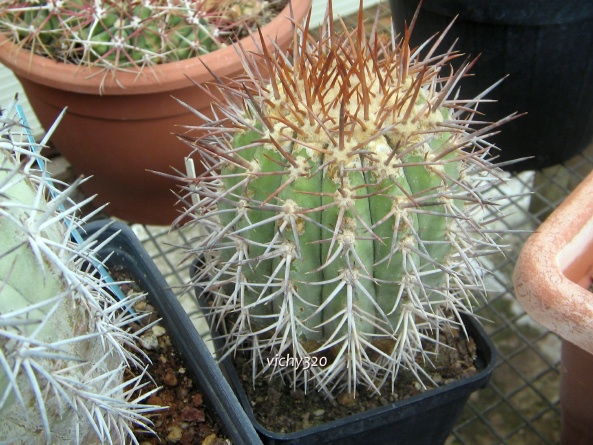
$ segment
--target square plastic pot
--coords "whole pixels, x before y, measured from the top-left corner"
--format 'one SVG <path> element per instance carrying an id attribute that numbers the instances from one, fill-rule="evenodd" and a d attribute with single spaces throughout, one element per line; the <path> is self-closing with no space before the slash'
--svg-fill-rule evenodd
<path id="1" fill-rule="evenodd" d="M 477 356 L 475 362 L 477 373 L 470 377 L 441 386 L 410 398 L 293 433 L 278 433 L 268 430 L 257 421 L 248 398 L 230 357 L 225 358 L 221 364 L 224 373 L 234 390 L 247 415 L 259 434 L 263 443 L 267 445 L 283 444 L 332 445 L 383 445 L 387 444 L 408 445 L 436 445 L 443 444 L 451 432 L 456 420 L 463 409 L 471 393 L 484 387 L 488 384 L 496 362 L 496 353 L 494 345 L 481 326 L 474 318 L 463 316 L 464 323 L 471 338 L 475 341 L 477 348 Z M 207 305 L 204 297 L 197 289 L 196 296 L 207 315 Z M 220 349 L 223 342 L 213 329 L 214 344 Z M 196 269 L 193 265 L 190 273 Z"/>
<path id="2" fill-rule="evenodd" d="M 214 411 L 213 413 L 218 419 L 224 432 L 234 445 L 254 445 L 261 444 L 259 437 L 238 400 L 204 342 L 196 330 L 192 322 L 172 291 L 163 276 L 130 227 L 123 223 L 114 221 L 99 221 L 86 224 L 82 236 L 88 236 L 104 228 L 106 224 L 111 224 L 99 237 L 100 242 L 115 233 L 119 232 L 99 253 L 100 258 L 108 258 L 107 267 L 121 267 L 127 271 L 147 294 L 151 305 L 156 308 L 173 342 L 185 360 L 189 372 L 193 374 L 196 385 L 203 395 L 206 402 Z"/>
<path id="3" fill-rule="evenodd" d="M 466 325 L 469 333 L 476 343 L 478 351 L 476 363 L 478 373 L 466 379 L 454 382 L 407 399 L 294 433 L 285 434 L 272 432 L 266 429 L 256 421 L 249 401 L 230 359 L 224 361 L 223 366 L 238 397 L 264 444 L 353 445 L 359 444 L 370 445 L 396 444 L 401 445 L 436 445 L 443 444 L 451 432 L 455 422 L 465 405 L 471 393 L 486 386 L 494 367 L 495 359 L 495 348 L 480 326 L 472 319 L 465 319 Z"/>

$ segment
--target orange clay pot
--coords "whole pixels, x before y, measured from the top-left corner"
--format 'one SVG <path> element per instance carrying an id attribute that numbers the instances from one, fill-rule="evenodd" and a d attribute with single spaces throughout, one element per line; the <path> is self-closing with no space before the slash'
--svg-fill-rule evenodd
<path id="1" fill-rule="evenodd" d="M 192 151 L 172 133 L 186 131 L 178 125 L 200 125 L 201 119 L 174 100 L 178 98 L 206 115 L 210 113 L 211 99 L 192 83 L 202 83 L 214 80 L 210 70 L 220 77 L 235 78 L 244 73 L 237 44 L 221 49 L 200 57 L 146 68 L 140 73 L 118 72 L 115 78 L 98 69 L 88 68 L 57 62 L 16 47 L 0 35 L 0 62 L 12 70 L 20 81 L 41 124 L 48 129 L 64 107 L 68 106 L 68 112 L 51 139 L 54 146 L 71 164 L 77 174 L 94 177 L 83 185 L 84 192 L 89 195 L 97 194 L 94 204 L 110 203 L 106 210 L 110 214 L 132 223 L 168 225 L 178 216 L 181 208 L 173 191 L 179 188 L 174 181 L 151 172 L 174 173 L 174 169 L 184 172 L 184 158 Z M 275 19 L 262 28 L 263 35 L 274 40 L 280 48 L 287 49 L 293 36 L 290 8 L 289 4 Z M 291 1 L 294 20 L 300 23 L 309 11 L 311 0 Z M 258 36 L 245 38 L 239 43 L 246 52 L 258 51 L 261 44 Z M 196 167 L 202 165 L 196 158 Z"/>
<path id="2" fill-rule="evenodd" d="M 566 199 L 529 238 L 521 251 L 514 274 L 514 281 L 516 296 L 523 307 L 534 319 L 563 338 L 560 398 L 562 409 L 562 445 L 593 444 L 593 294 L 589 290 L 593 275 L 593 172 Z"/>

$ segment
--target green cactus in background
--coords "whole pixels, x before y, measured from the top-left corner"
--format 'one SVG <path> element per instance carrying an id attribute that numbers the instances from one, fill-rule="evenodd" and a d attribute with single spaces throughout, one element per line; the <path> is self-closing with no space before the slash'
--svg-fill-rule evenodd
<path id="1" fill-rule="evenodd" d="M 243 36 L 271 17 L 276 11 L 278 1 L 266 2 L 259 0 L 236 1 L 182 0 L 134 0 L 128 1 L 68 0 L 30 1 L 4 0 L 0 9 L 0 32 L 22 47 L 55 60 L 86 66 L 96 66 L 110 70 L 135 70 L 141 67 L 187 59 L 211 52 L 233 41 L 238 36 Z"/>
<path id="2" fill-rule="evenodd" d="M 252 352 L 253 376 L 281 374 L 295 385 L 312 386 L 330 396 L 364 386 L 376 392 L 393 385 L 401 368 L 410 371 L 420 382 L 431 380 L 426 370 L 439 349 L 442 331 L 463 329 L 460 314 L 470 314 L 477 298 L 485 292 L 480 257 L 500 250 L 484 216 L 493 205 L 481 193 L 501 179 L 489 157 L 492 146 L 485 139 L 502 121 L 493 124 L 473 121 L 481 97 L 462 101 L 455 92 L 461 79 L 469 72 L 470 62 L 454 73 L 449 64 L 458 54 L 451 51 L 437 56 L 438 41 L 428 48 L 426 56 L 409 47 L 409 29 L 397 45 L 375 31 L 366 36 L 361 8 L 357 30 L 337 32 L 328 19 L 320 38 L 312 36 L 307 25 L 298 27 L 291 58 L 267 47 L 261 57 L 245 54 L 251 79 L 233 87 L 214 85 L 226 98 L 216 102 L 217 118 L 200 129 L 209 131 L 209 137 L 182 137 L 197 149 L 207 165 L 206 173 L 195 179 L 190 161 L 186 181 L 188 207 L 184 216 L 203 227 L 205 234 L 186 250 L 204 259 L 193 283 L 211 295 L 215 326 L 222 332 L 229 353 L 240 349 Z M 268 358 L 289 355 L 295 358 L 287 368 Z M 272 73 L 272 83 L 261 82 L 258 65 Z"/>
<path id="3" fill-rule="evenodd" d="M 75 216 L 89 200 L 76 204 L 70 198 L 77 184 L 67 187 L 52 180 L 45 171 L 37 168 L 37 162 L 44 159 L 34 151 L 40 147 L 29 143 L 14 106 L 3 109 L 0 119 L 0 432 L 3 443 L 19 444 L 50 443 L 124 443 L 128 438 L 137 444 L 132 428 L 149 428 L 150 423 L 144 414 L 156 408 L 141 403 L 133 393 L 142 386 L 140 376 L 124 381 L 124 372 L 132 366 L 144 368 L 143 358 L 135 348 L 139 333 L 132 334 L 129 327 L 140 317 L 127 310 L 137 297 L 118 300 L 110 293 L 108 283 L 97 272 L 91 261 L 97 244 L 94 237 L 80 244 L 72 241 L 73 231 L 79 230 L 84 221 Z"/>

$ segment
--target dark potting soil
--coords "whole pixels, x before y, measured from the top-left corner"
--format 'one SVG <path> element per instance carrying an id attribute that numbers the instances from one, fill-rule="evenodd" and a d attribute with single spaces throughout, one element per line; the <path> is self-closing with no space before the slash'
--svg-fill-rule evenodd
<path id="1" fill-rule="evenodd" d="M 224 438 L 222 429 L 210 412 L 208 407 L 196 386 L 193 378 L 183 359 L 173 344 L 163 324 L 158 323 L 140 336 L 142 342 L 138 346 L 146 354 L 150 361 L 147 371 L 144 381 L 148 384 L 132 396 L 137 397 L 159 387 L 157 392 L 143 402 L 166 408 L 147 415 L 153 423 L 152 429 L 156 434 L 144 431 L 135 431 L 136 438 L 141 445 L 156 444 L 201 445 L 230 445 L 230 441 Z M 134 327 L 138 330 L 159 318 L 155 309 L 144 300 L 136 304 L 135 310 L 141 313 L 146 312 L 152 314 L 142 320 L 142 326 L 138 325 Z M 109 270 L 116 281 L 131 281 L 124 270 Z M 143 292 L 133 283 L 121 286 L 126 296 L 130 291 Z M 130 379 L 141 373 L 141 369 L 132 368 L 128 375 Z"/>
<path id="2" fill-rule="evenodd" d="M 233 360 L 258 422 L 268 430 L 277 433 L 290 433 L 362 412 L 416 395 L 426 390 L 434 388 L 435 384 L 425 381 L 425 390 L 408 371 L 399 371 L 394 394 L 387 388 L 381 397 L 364 389 L 359 389 L 354 397 L 346 392 L 337 396 L 334 402 L 327 399 L 320 393 L 310 388 L 307 393 L 300 389 L 295 390 L 279 378 L 271 379 L 260 378 L 254 385 L 251 379 L 251 366 L 246 356 L 238 355 Z M 440 346 L 439 355 L 434 361 L 434 366 L 426 369 L 431 378 L 438 386 L 476 374 L 477 370 L 474 365 L 476 354 L 476 346 L 472 338 L 468 340 L 461 331 L 445 335 L 445 342 L 449 347 Z"/>

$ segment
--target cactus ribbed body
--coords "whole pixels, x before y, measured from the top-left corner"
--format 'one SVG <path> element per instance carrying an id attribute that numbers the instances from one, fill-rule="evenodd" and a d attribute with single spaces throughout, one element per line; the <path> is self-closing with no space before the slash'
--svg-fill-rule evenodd
<path id="1" fill-rule="evenodd" d="M 210 52 L 218 48 L 221 44 L 213 38 L 214 26 L 208 22 L 205 12 L 200 18 L 193 1 L 133 1 L 117 3 L 93 2 L 82 0 L 71 0 L 57 3 L 49 2 L 44 6 L 15 7 L 14 12 L 8 12 L 13 28 L 19 37 L 15 41 L 29 41 L 32 50 L 44 54 L 51 54 L 58 60 L 87 65 L 99 64 L 122 68 L 181 60 Z M 37 31 L 31 34 L 31 27 Z"/>
<path id="2" fill-rule="evenodd" d="M 479 256 L 498 250 L 478 211 L 491 205 L 480 196 L 481 187 L 496 179 L 495 168 L 486 158 L 489 146 L 482 138 L 495 124 L 476 131 L 468 127 L 478 101 L 449 98 L 468 66 L 445 76 L 441 74 L 455 54 L 431 55 L 422 60 L 408 48 L 407 36 L 396 49 L 376 34 L 366 38 L 360 22 L 358 30 L 337 35 L 332 28 L 319 42 L 300 29 L 291 60 L 268 52 L 263 59 L 274 79 L 270 85 L 225 91 L 227 102 L 219 104 L 227 132 L 222 136 L 194 142 L 213 166 L 191 190 L 194 204 L 187 212 L 206 227 L 208 234 L 190 249 L 208 258 L 196 282 L 214 295 L 213 311 L 225 327 L 229 348 L 252 350 L 254 371 L 285 373 L 295 384 L 311 381 L 329 395 L 361 385 L 380 391 L 384 383 L 393 384 L 400 368 L 407 368 L 420 379 L 425 376 L 422 366 L 429 361 L 442 329 L 456 329 L 462 324 L 458 314 L 471 312 L 476 293 L 484 291 Z M 263 358 L 287 353 L 298 358 L 327 357 L 327 366 L 286 369 L 276 368 Z"/>
<path id="3" fill-rule="evenodd" d="M 61 193 L 46 173 L 36 167 L 37 156 L 22 141 L 21 127 L 8 107 L 1 117 L 0 174 L 0 437 L 7 443 L 22 444 L 45 443 L 121 443 L 129 436 L 133 438 L 131 423 L 143 426 L 150 422 L 141 414 L 151 408 L 131 396 L 139 386 L 137 377 L 124 382 L 124 371 L 131 366 L 142 366 L 142 361 L 124 346 L 133 347 L 138 337 L 129 332 L 129 326 L 137 317 L 125 311 L 132 300 L 117 301 L 108 291 L 107 284 L 87 262 L 94 255 L 91 244 L 76 244 L 72 239 L 72 230 L 84 223 L 74 215 L 78 207 L 67 200 L 74 187 Z M 56 194 L 46 202 L 51 193 Z"/>
<path id="4" fill-rule="evenodd" d="M 135 69 L 151 65 L 183 60 L 212 52 L 235 38 L 235 32 L 245 33 L 254 28 L 261 15 L 270 18 L 262 0 L 253 0 L 238 2 L 196 0 L 139 0 L 106 2 L 95 0 L 52 0 L 45 2 L 4 1 L 0 14 L 0 31 L 14 42 L 38 54 L 60 61 L 86 66 L 98 66 L 109 70 L 122 69 Z"/>

